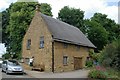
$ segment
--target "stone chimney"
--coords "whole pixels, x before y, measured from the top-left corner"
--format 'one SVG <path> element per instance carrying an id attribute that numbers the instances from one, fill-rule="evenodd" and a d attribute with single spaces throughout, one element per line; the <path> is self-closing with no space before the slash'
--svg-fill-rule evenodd
<path id="1" fill-rule="evenodd" d="M 36 6 L 36 12 L 40 12 L 40 8 L 38 3 Z"/>

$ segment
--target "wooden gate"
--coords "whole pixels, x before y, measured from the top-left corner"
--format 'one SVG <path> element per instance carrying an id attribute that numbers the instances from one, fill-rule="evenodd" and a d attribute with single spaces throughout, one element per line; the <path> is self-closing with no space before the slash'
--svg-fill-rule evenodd
<path id="1" fill-rule="evenodd" d="M 74 57 L 74 69 L 77 70 L 82 68 L 82 57 Z"/>

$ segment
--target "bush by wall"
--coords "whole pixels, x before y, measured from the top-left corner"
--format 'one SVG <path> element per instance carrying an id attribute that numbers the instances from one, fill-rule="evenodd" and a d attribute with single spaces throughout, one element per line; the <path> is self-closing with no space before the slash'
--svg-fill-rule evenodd
<path id="1" fill-rule="evenodd" d="M 93 60 L 87 60 L 86 62 L 86 66 L 89 67 L 93 67 Z"/>
<path id="2" fill-rule="evenodd" d="M 90 72 L 88 76 L 89 78 L 100 79 L 106 79 L 108 75 L 107 76 L 107 72 L 102 71 L 98 70 L 94 70 L 90 71 Z"/>

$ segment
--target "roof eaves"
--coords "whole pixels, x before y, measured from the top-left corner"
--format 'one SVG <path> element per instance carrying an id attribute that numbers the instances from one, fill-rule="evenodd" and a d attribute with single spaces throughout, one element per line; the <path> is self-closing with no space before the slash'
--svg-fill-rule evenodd
<path id="1" fill-rule="evenodd" d="M 54 41 L 63 42 L 65 43 L 78 45 L 86 47 L 95 48 L 97 47 L 94 46 L 89 46 L 85 44 L 79 43 L 77 43 L 73 41 L 66 40 L 57 38 L 53 38 Z"/>

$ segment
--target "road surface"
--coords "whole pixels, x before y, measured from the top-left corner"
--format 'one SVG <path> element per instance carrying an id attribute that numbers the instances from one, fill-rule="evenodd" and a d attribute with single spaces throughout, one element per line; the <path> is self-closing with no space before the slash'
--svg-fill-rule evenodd
<path id="1" fill-rule="evenodd" d="M 1 72 L 2 70 L 0 67 L 0 73 L 3 75 L 0 75 L 0 79 L 1 77 L 4 78 L 32 78 L 32 77 L 26 74 L 21 75 L 23 74 L 6 74 L 5 72 Z"/>

